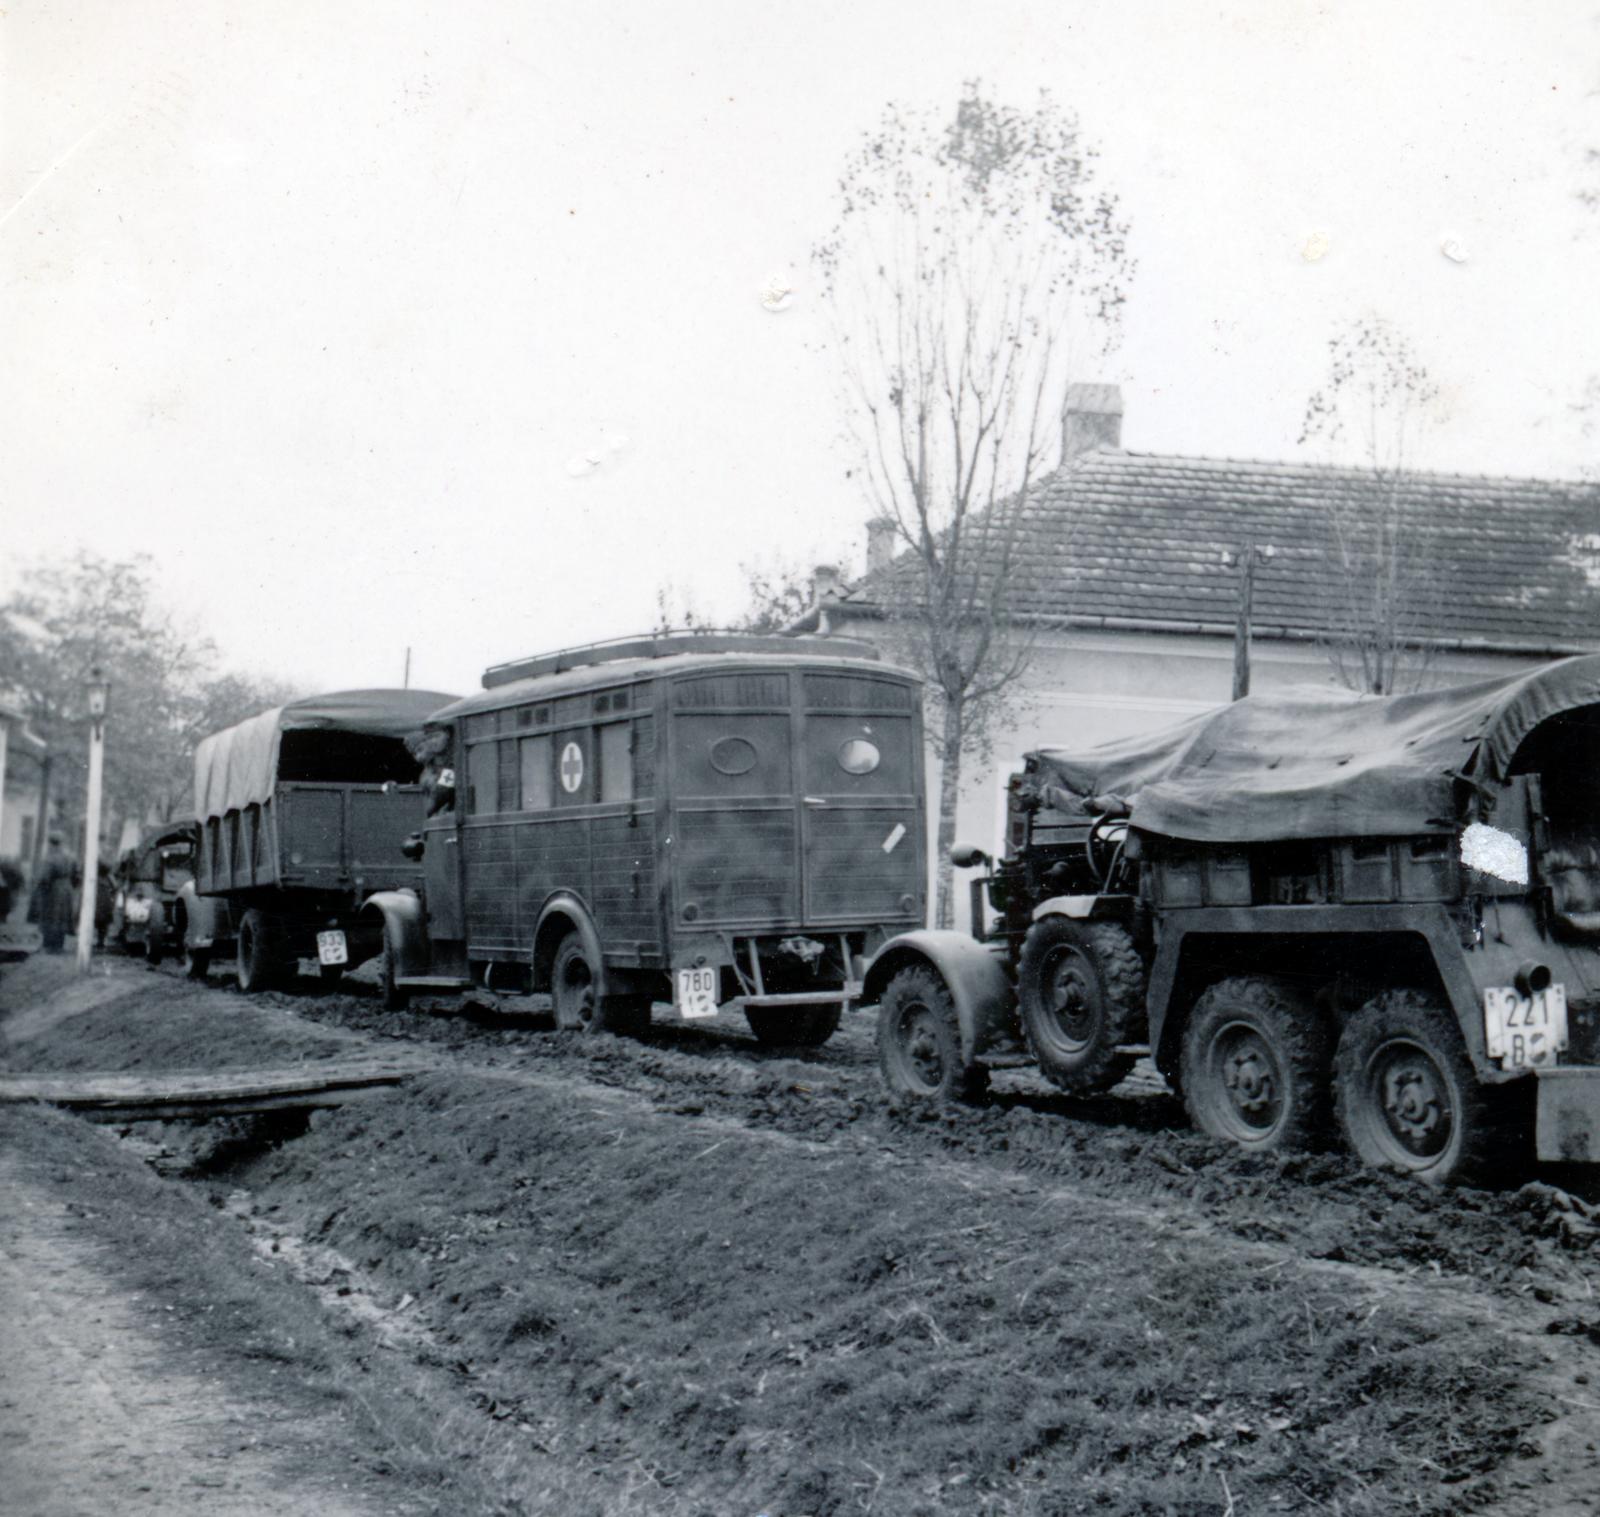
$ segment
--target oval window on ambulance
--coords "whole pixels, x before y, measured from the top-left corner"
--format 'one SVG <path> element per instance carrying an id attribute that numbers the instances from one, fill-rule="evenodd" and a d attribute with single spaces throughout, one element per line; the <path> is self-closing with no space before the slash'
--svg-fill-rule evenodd
<path id="1" fill-rule="evenodd" d="M 746 774 L 755 767 L 758 757 L 757 751 L 751 742 L 740 736 L 726 736 L 715 741 L 710 748 L 710 760 L 714 768 L 724 775 L 735 776 Z"/>
<path id="2" fill-rule="evenodd" d="M 866 775 L 876 770 L 882 757 L 876 745 L 864 738 L 854 737 L 841 744 L 837 753 L 838 764 L 850 775 Z"/>

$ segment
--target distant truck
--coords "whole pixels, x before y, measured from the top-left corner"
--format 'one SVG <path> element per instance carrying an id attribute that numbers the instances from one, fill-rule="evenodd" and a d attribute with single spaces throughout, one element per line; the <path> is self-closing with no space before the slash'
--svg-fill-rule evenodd
<path id="1" fill-rule="evenodd" d="M 684 1019 L 716 1018 L 721 1007 L 741 1011 L 761 1042 L 820 1046 L 861 991 L 861 967 L 885 939 L 923 920 L 926 872 L 920 681 L 880 661 L 870 646 L 838 640 L 680 634 L 565 650 L 489 669 L 481 692 L 433 714 L 427 746 L 434 755 L 434 807 L 411 850 L 422 857 L 423 888 L 390 888 L 368 898 L 366 933 L 385 940 L 382 973 L 386 1002 L 479 985 L 550 993 L 558 1027 L 633 1032 L 649 1022 L 653 1002 L 670 1002 Z"/>
<path id="2" fill-rule="evenodd" d="M 295 974 L 300 959 L 316 960 L 329 980 L 380 952 L 383 938 L 360 909 L 372 893 L 420 885 L 421 866 L 403 856 L 402 845 L 423 820 L 422 764 L 406 741 L 420 732 L 427 716 L 455 698 L 435 691 L 377 689 L 339 692 L 289 702 L 204 739 L 196 750 L 194 782 L 199 845 L 194 879 L 178 897 L 189 974 L 203 978 L 217 953 L 234 952 L 241 990 L 256 991 Z"/>
<path id="3" fill-rule="evenodd" d="M 121 858 L 114 873 L 115 895 L 109 941 L 124 952 L 138 954 L 154 965 L 170 953 L 181 951 L 183 939 L 176 905 L 184 886 L 193 880 L 198 833 L 193 820 L 178 820 L 148 830 Z"/>
<path id="4" fill-rule="evenodd" d="M 1388 698 L 1311 691 L 1249 698 L 1164 731 L 1085 751 L 1038 750 L 1010 782 L 1005 856 L 973 884 L 977 936 L 913 931 L 885 945 L 866 972 L 865 1001 L 878 1004 L 879 1059 L 888 1087 L 904 1096 L 940 1098 L 972 1093 L 995 1065 L 1032 1061 L 1062 1090 L 1085 1095 L 1113 1087 L 1147 1051 L 1204 1132 L 1259 1150 L 1313 1144 L 1336 1114 L 1348 1147 L 1362 1160 L 1439 1181 L 1468 1178 L 1525 1153 L 1531 1126 L 1540 1159 L 1596 1162 L 1600 1148 L 1600 656 L 1456 688 Z M 957 866 L 990 865 L 978 849 L 958 848 Z"/>

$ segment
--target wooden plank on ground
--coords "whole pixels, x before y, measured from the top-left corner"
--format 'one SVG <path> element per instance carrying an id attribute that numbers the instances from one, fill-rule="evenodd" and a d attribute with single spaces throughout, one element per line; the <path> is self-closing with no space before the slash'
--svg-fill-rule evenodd
<path id="1" fill-rule="evenodd" d="M 336 1105 L 380 1093 L 427 1066 L 419 1060 L 345 1060 L 276 1068 L 212 1071 L 184 1071 L 134 1075 L 102 1073 L 46 1074 L 0 1074 L 0 1103 L 41 1102 L 71 1109 L 95 1120 L 164 1120 Z"/>

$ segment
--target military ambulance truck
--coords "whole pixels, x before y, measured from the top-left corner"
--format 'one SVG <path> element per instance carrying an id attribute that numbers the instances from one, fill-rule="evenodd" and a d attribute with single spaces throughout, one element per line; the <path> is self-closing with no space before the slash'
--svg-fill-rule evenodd
<path id="1" fill-rule="evenodd" d="M 480 692 L 430 716 L 427 743 L 438 777 L 427 819 L 409 850 L 422 861 L 421 887 L 374 892 L 366 907 L 367 932 L 383 936 L 382 973 L 386 1003 L 480 986 L 550 993 L 557 1025 L 571 1030 L 640 1031 L 661 1002 L 689 1021 L 740 1012 L 759 1041 L 820 1047 L 860 992 L 862 966 L 884 941 L 923 920 L 926 870 L 920 687 L 916 676 L 879 661 L 872 647 L 830 639 L 712 635 L 663 635 L 560 650 L 488 669 Z"/>
<path id="2" fill-rule="evenodd" d="M 865 974 L 864 1000 L 877 1005 L 880 1065 L 895 1093 L 937 1099 L 973 1093 L 992 1067 L 1030 1060 L 1062 1090 L 1085 1095 L 1111 1088 L 1147 1051 L 1203 1131 L 1257 1150 L 1317 1144 L 1336 1128 L 1360 1159 L 1439 1181 L 1472 1177 L 1527 1154 L 1530 1129 L 1542 1160 L 1600 1160 L 1600 657 L 1584 657 L 1461 687 L 1385 698 L 1315 690 L 1250 697 L 1166 730 L 1089 750 L 1040 749 L 1011 780 L 1004 857 L 957 848 L 956 865 L 988 867 L 974 883 L 976 937 L 918 930 L 886 943 Z"/>

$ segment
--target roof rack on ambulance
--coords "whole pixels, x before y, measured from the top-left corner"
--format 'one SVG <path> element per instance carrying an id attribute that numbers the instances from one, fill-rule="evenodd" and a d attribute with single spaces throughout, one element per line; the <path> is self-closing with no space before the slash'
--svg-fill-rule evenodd
<path id="1" fill-rule="evenodd" d="M 678 631 L 619 638 L 566 648 L 489 667 L 482 676 L 483 688 L 490 689 L 539 676 L 626 659 L 652 659 L 684 654 L 758 653 L 792 655 L 809 647 L 843 657 L 877 659 L 880 651 L 870 643 L 845 638 L 755 634 L 721 630 L 701 632 Z"/>

